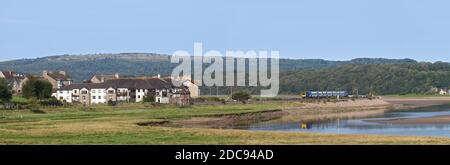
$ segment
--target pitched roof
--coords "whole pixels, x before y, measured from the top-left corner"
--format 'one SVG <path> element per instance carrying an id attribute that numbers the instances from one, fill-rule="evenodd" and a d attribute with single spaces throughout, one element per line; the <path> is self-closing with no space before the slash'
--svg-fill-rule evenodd
<path id="1" fill-rule="evenodd" d="M 175 82 L 179 84 L 182 84 L 182 86 L 184 82 L 188 81 L 190 80 L 181 80 L 173 79 L 170 77 L 166 77 L 162 78 L 162 79 L 170 84 L 171 84 L 172 87 L 179 87 L 177 86 L 176 86 L 172 83 Z"/>
<path id="2" fill-rule="evenodd" d="M 146 79 L 117 79 L 109 80 L 103 83 L 88 83 L 72 84 L 61 88 L 60 90 L 65 90 L 80 89 L 84 88 L 88 89 L 105 88 L 118 88 L 139 89 L 168 89 L 172 87 L 171 83 L 170 83 L 158 78 L 150 78 Z"/>
<path id="3" fill-rule="evenodd" d="M 58 90 L 66 90 L 81 89 L 85 88 L 90 90 L 91 89 L 108 88 L 112 86 L 108 86 L 102 83 L 97 84 L 93 83 L 76 83 L 66 86 L 63 87 Z"/>
<path id="4" fill-rule="evenodd" d="M 104 83 L 105 84 L 107 84 L 116 88 L 120 88 L 139 89 L 167 89 L 172 87 L 171 84 L 161 79 L 157 78 L 148 78 L 144 79 L 119 79 L 109 80 Z"/>
<path id="5" fill-rule="evenodd" d="M 117 79 L 118 78 L 117 75 L 96 75 L 92 76 L 95 77 L 99 80 L 107 81 L 108 80 Z"/>
<path id="6" fill-rule="evenodd" d="M 25 74 L 15 72 L 11 71 L 2 71 L 3 76 L 4 74 L 5 79 L 22 79 L 26 77 Z"/>
<path id="7" fill-rule="evenodd" d="M 61 80 L 65 81 L 67 80 L 71 80 L 71 78 L 67 75 L 66 75 L 59 73 L 55 73 L 51 72 L 53 73 L 47 73 L 48 76 L 56 80 Z"/>

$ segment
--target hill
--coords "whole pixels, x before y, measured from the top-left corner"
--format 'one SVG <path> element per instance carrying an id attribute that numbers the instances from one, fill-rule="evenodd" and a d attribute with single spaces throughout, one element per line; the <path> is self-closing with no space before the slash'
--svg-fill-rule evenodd
<path id="1" fill-rule="evenodd" d="M 40 75 L 43 70 L 64 70 L 73 77 L 76 81 L 80 81 L 88 79 L 95 74 L 110 74 L 119 73 L 122 75 L 154 75 L 158 74 L 165 75 L 169 75 L 173 69 L 177 64 L 170 63 L 170 56 L 166 55 L 146 53 L 122 53 L 120 54 L 100 54 L 78 55 L 69 55 L 51 56 L 33 59 L 25 59 L 0 62 L 0 70 L 11 70 L 28 73 L 36 74 Z M 280 59 L 280 68 L 281 72 L 309 69 L 317 69 L 335 67 L 350 64 L 391 64 L 416 63 L 416 61 L 409 59 L 377 59 L 361 58 L 348 61 L 331 61 L 319 59 Z"/>
<path id="2" fill-rule="evenodd" d="M 309 90 L 339 90 L 353 91 L 357 90 L 361 94 L 366 94 L 370 93 L 379 94 L 405 94 L 412 93 L 421 94 L 429 92 L 433 88 L 450 89 L 450 63 L 437 62 L 435 63 L 415 63 L 393 64 L 353 64 L 345 65 L 334 68 L 330 68 L 311 70 L 289 71 L 282 73 L 280 80 L 280 89 L 282 93 L 297 93 Z"/>

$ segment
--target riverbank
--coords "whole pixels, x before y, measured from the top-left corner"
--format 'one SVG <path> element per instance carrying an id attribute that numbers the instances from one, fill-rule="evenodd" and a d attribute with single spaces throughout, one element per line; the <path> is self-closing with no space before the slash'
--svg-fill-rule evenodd
<path id="1" fill-rule="evenodd" d="M 335 102 L 296 102 L 299 104 L 292 105 L 293 102 L 279 101 L 275 102 L 281 105 L 285 105 L 284 107 L 280 106 L 280 108 L 275 111 L 267 111 L 256 113 L 251 113 L 235 115 L 201 117 L 197 117 L 174 121 L 173 124 L 167 124 L 167 126 L 183 127 L 188 128 L 238 128 L 255 123 L 267 121 L 268 122 L 308 122 L 328 120 L 339 118 L 351 118 L 362 117 L 381 114 L 391 109 L 393 105 L 381 99 L 358 99 L 356 100 L 350 100 Z M 292 106 L 285 106 L 290 105 Z"/>
<path id="2" fill-rule="evenodd" d="M 424 96 L 410 97 L 390 96 L 386 96 L 382 98 L 382 99 L 389 103 L 393 105 L 394 110 L 408 109 L 426 107 L 440 105 L 446 104 L 450 104 L 450 97 L 444 97 L 442 96 L 438 97 Z"/>
<path id="3" fill-rule="evenodd" d="M 363 117 L 367 117 L 379 115 L 389 111 L 398 110 L 403 110 L 440 105 L 449 103 L 450 97 L 399 98 L 397 97 L 384 97 L 381 99 L 363 99 L 349 100 L 334 102 L 303 102 L 290 106 L 285 106 L 279 109 L 281 111 L 274 112 L 270 111 L 261 113 L 226 116 L 204 117 L 198 117 L 175 121 L 171 126 L 191 128 L 236 128 L 254 123 L 267 121 L 268 123 L 273 122 L 281 123 L 298 122 L 309 122 L 324 121 L 338 119 L 349 119 Z M 281 105 L 291 103 L 296 101 L 287 102 L 285 101 L 277 101 L 275 102 Z"/>
<path id="4" fill-rule="evenodd" d="M 384 113 L 392 108 L 392 104 L 380 99 L 371 99 L 373 100 L 365 99 L 359 99 L 357 100 L 351 100 L 333 103 L 334 102 L 322 103 L 307 103 L 303 106 L 295 107 L 291 107 L 283 109 L 286 114 L 279 120 L 282 122 L 287 122 L 298 121 L 307 122 L 325 120 L 330 120 L 338 118 L 352 118 L 366 116 L 376 115 Z"/>
<path id="5" fill-rule="evenodd" d="M 446 116 L 438 116 L 419 118 L 405 118 L 386 120 L 377 120 L 372 122 L 375 122 L 391 124 L 410 124 L 414 125 L 419 124 L 450 124 L 450 116 L 448 115 L 444 115 Z"/>
<path id="6" fill-rule="evenodd" d="M 391 105 L 382 100 L 349 100 L 348 102 L 326 103 L 304 103 L 292 101 L 284 101 L 262 102 L 246 104 L 220 105 L 197 105 L 186 107 L 177 107 L 168 105 L 126 104 L 113 107 L 104 105 L 94 106 L 87 108 L 77 106 L 48 109 L 43 109 L 41 114 L 26 110 L 0 110 L 0 144 L 214 144 L 256 144 L 260 145 L 275 144 L 450 144 L 450 138 L 395 136 L 351 135 L 341 135 L 306 133 L 268 132 L 226 129 L 212 129 L 207 126 L 216 123 L 226 123 L 215 128 L 225 128 L 231 124 L 240 124 L 240 122 L 256 122 L 283 118 L 295 114 L 302 119 L 318 119 L 347 116 L 352 117 L 385 111 Z M 186 127 L 203 125 L 203 127 L 189 128 Z M 195 121 L 198 123 L 190 124 L 186 121 Z"/>
<path id="7" fill-rule="evenodd" d="M 39 144 L 50 145 L 85 145 L 89 144 L 102 145 L 441 145 L 450 144 L 450 138 L 426 137 L 400 136 L 355 135 L 341 135 L 310 133 L 270 132 L 237 130 L 210 129 L 200 128 L 179 128 L 157 127 L 142 127 L 122 122 L 104 123 L 106 122 L 95 122 L 58 124 L 54 125 L 50 128 L 40 130 L 9 132 L 0 131 L 0 144 L 14 145 L 35 145 Z M 28 130 L 30 128 L 21 128 Z"/>

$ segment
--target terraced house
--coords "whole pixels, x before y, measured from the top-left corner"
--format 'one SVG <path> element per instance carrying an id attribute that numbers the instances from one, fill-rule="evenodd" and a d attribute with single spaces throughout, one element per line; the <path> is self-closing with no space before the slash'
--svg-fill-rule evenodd
<path id="1" fill-rule="evenodd" d="M 168 103 L 185 104 L 189 103 L 190 97 L 189 88 L 185 86 L 177 87 L 173 86 L 171 80 L 158 78 L 125 78 L 123 79 L 113 79 L 100 83 L 87 83 L 73 84 L 59 88 L 54 95 L 57 99 L 70 103 L 80 103 L 85 105 L 96 104 L 105 104 L 111 101 L 116 102 L 142 102 L 147 97 L 154 97 L 154 102 L 166 104 Z"/>
<path id="2" fill-rule="evenodd" d="M 22 88 L 24 84 L 28 79 L 28 77 L 24 74 L 11 71 L 1 71 L 0 74 L 0 78 L 4 78 L 8 83 L 13 93 L 14 94 L 18 94 L 22 93 Z"/>
<path id="3" fill-rule="evenodd" d="M 73 81 L 70 76 L 67 75 L 65 71 L 53 72 L 48 71 L 44 70 L 42 75 L 43 79 L 47 80 L 48 81 L 52 84 L 54 90 L 55 89 L 59 89 L 66 86 L 70 85 L 74 82 Z"/>

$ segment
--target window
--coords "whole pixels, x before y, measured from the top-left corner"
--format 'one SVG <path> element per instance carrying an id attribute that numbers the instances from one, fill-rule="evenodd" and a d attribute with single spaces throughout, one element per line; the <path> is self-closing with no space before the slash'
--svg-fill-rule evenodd
<path id="1" fill-rule="evenodd" d="M 93 99 L 96 99 L 96 96 L 93 96 Z"/>

